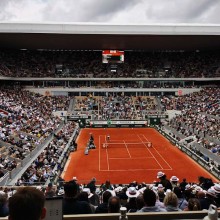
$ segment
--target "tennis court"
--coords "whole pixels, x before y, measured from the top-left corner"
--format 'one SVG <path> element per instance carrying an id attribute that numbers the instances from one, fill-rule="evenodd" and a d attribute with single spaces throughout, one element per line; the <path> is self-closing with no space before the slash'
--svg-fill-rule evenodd
<path id="1" fill-rule="evenodd" d="M 164 171 L 169 179 L 173 175 L 175 175 L 181 179 L 186 177 L 188 181 L 197 182 L 199 176 L 203 176 L 211 178 L 215 181 L 217 180 L 186 155 L 173 145 L 155 130 L 151 128 L 106 128 L 108 129 L 98 128 L 94 129 L 82 129 L 77 140 L 78 146 L 77 152 L 71 153 L 63 174 L 64 180 L 69 180 L 76 175 L 81 183 L 85 183 L 95 176 L 99 184 L 109 179 L 114 183 L 127 183 L 132 181 L 145 182 L 153 182 L 156 178 L 157 171 Z M 94 136 L 94 141 L 96 148 L 89 151 L 89 155 L 85 155 L 84 151 L 91 134 Z"/>

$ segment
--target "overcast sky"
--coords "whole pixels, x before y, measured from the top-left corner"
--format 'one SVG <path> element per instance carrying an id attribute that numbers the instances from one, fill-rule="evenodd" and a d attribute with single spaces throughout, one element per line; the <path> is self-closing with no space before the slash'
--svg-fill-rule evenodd
<path id="1" fill-rule="evenodd" d="M 143 23 L 141 24 L 158 23 L 211 23 L 220 24 L 220 0 L 0 0 L 0 21 L 9 22 L 97 22 L 121 24 Z"/>

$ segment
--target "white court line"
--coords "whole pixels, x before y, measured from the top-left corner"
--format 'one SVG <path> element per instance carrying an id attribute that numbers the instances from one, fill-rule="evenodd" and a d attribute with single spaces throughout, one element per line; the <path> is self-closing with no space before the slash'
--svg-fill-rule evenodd
<path id="1" fill-rule="evenodd" d="M 143 143 L 146 144 L 150 142 L 145 142 L 147 143 L 143 142 L 132 142 L 126 143 L 125 141 L 123 142 L 115 142 L 115 143 L 111 141 L 112 142 L 103 142 L 105 143 L 109 143 L 111 145 L 119 145 L 120 144 L 125 145 L 123 144 L 130 145 L 136 145 L 134 144 L 139 145 L 143 145 Z"/>
<path id="2" fill-rule="evenodd" d="M 121 170 L 100 170 L 103 171 L 112 171 L 116 172 L 114 171 L 120 172 L 133 171 L 153 171 L 157 170 L 158 172 L 158 169 L 123 169 L 125 170 L 119 169 Z M 173 170 L 171 169 L 161 169 L 164 170 Z"/>
<path id="3" fill-rule="evenodd" d="M 140 137 L 141 136 L 137 135 L 140 140 L 145 146 L 149 152 L 152 156 L 152 158 L 153 156 L 155 160 L 161 168 L 162 170 L 163 168 L 161 165 L 152 153 L 144 143 Z"/>
<path id="4" fill-rule="evenodd" d="M 154 148 L 157 153 L 164 161 L 170 168 L 172 171 L 172 168 L 169 164 L 162 156 L 157 150 L 154 146 L 153 148 L 153 150 Z M 147 141 L 149 140 L 145 137 L 146 136 L 142 134 L 142 135 L 145 139 Z"/>
<path id="5" fill-rule="evenodd" d="M 114 142 L 118 141 L 119 142 L 123 140 L 119 140 L 115 139 L 114 140 L 110 140 L 110 142 Z"/>
<path id="6" fill-rule="evenodd" d="M 109 158 L 108 151 L 108 147 L 106 147 L 106 151 L 107 161 L 107 165 L 109 171 Z"/>
<path id="7" fill-rule="evenodd" d="M 127 158 L 122 157 L 118 158 L 108 158 L 113 160 L 116 159 L 149 159 L 153 158 L 154 160 L 154 157 L 135 157 Z"/>
<path id="8" fill-rule="evenodd" d="M 100 163 L 100 134 L 99 137 L 99 172 L 101 170 Z"/>
<path id="9" fill-rule="evenodd" d="M 127 145 L 124 140 L 123 140 L 128 153 L 130 158 L 131 158 L 131 155 L 128 149 Z"/>
<path id="10" fill-rule="evenodd" d="M 100 156 L 101 148 L 100 150 L 101 146 L 100 137 L 103 136 L 106 138 L 106 135 L 99 135 L 99 171 L 104 171 L 102 170 L 101 169 L 101 161 L 100 163 L 101 159 L 101 154 Z M 109 169 L 109 158 L 107 148 L 106 146 L 106 155 L 107 159 L 106 157 L 107 163 L 108 171 Z"/>

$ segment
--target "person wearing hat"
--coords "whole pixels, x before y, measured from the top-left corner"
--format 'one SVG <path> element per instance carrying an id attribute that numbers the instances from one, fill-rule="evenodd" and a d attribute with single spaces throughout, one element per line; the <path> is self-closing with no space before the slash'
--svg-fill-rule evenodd
<path id="1" fill-rule="evenodd" d="M 216 201 L 215 203 L 216 194 L 214 190 L 210 188 L 211 189 L 208 189 L 207 193 L 206 191 L 204 202 L 202 203 L 201 204 L 202 209 L 207 209 L 208 211 L 210 204 L 214 204 L 213 205 L 217 206 Z"/>
<path id="2" fill-rule="evenodd" d="M 220 207 L 220 184 L 216 184 L 210 188 L 213 189 L 215 191 L 215 195 L 216 195 L 215 201 L 217 205 L 217 207 Z"/>
<path id="3" fill-rule="evenodd" d="M 167 178 L 165 174 L 166 173 L 164 173 L 161 171 L 160 170 L 157 174 L 157 178 L 161 180 L 157 183 L 160 184 L 162 184 L 164 188 L 164 192 L 165 191 L 168 189 L 172 190 L 172 186 L 171 183 Z"/>
<path id="4" fill-rule="evenodd" d="M 121 191 L 118 193 L 117 194 L 117 195 L 120 199 L 121 205 L 124 206 L 127 204 L 128 196 L 126 195 L 127 189 L 127 187 L 123 187 Z"/>
<path id="5" fill-rule="evenodd" d="M 126 205 L 124 206 L 126 207 L 128 212 L 135 212 L 137 211 L 137 207 L 136 200 L 137 196 L 140 194 L 139 191 L 137 191 L 135 187 L 129 187 L 126 192 L 126 194 L 128 197 L 128 201 Z"/>
<path id="6" fill-rule="evenodd" d="M 179 178 L 175 177 L 177 176 L 172 176 L 170 179 L 170 181 L 173 189 L 174 188 L 178 186 L 179 186 L 179 182 L 178 184 Z"/>

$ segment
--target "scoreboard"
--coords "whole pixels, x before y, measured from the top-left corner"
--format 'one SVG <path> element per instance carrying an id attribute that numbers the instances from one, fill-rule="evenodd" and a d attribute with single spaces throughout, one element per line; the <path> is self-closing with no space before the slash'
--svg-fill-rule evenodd
<path id="1" fill-rule="evenodd" d="M 124 51 L 114 50 L 103 50 L 102 53 L 102 63 L 124 63 Z"/>

